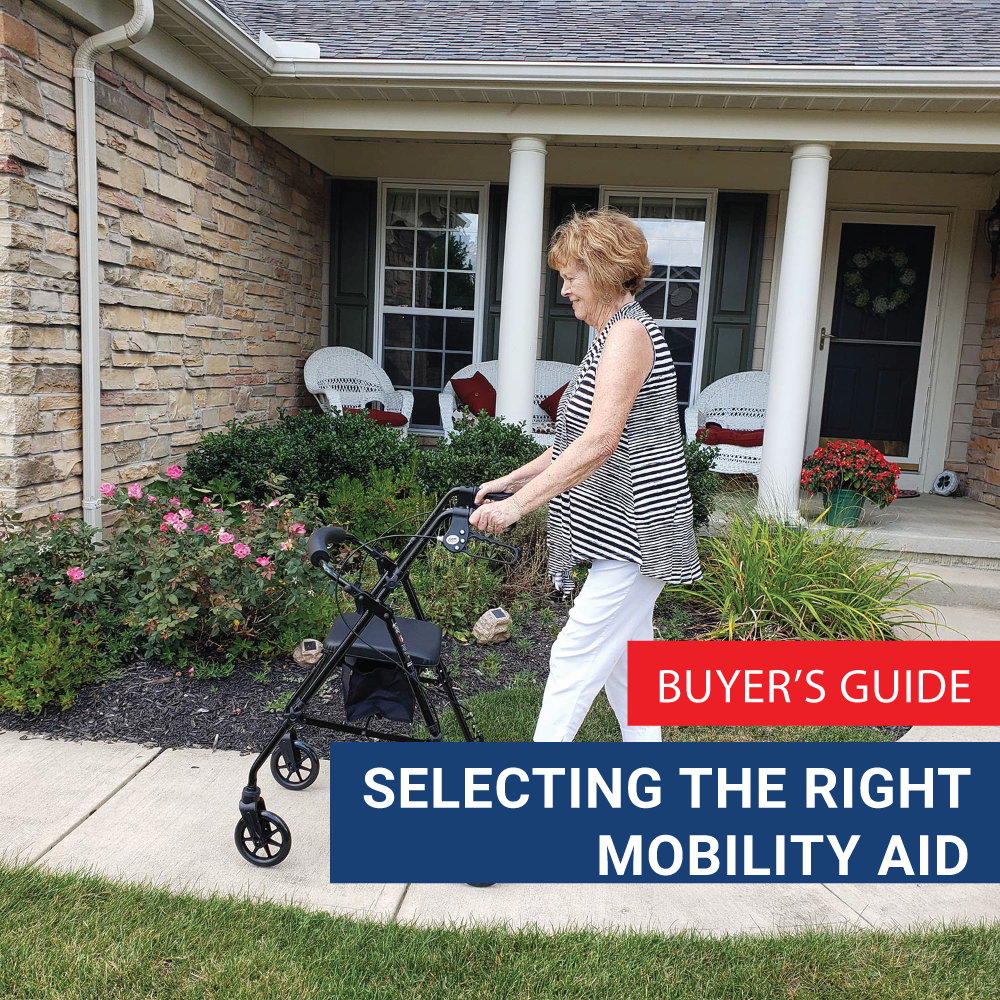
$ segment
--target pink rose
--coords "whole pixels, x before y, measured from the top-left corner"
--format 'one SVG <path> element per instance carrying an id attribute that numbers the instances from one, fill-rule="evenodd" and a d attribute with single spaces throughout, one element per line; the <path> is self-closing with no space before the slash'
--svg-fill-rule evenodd
<path id="1" fill-rule="evenodd" d="M 199 525 L 192 530 L 197 533 L 202 533 L 206 535 L 210 532 L 210 527 L 207 525 Z"/>
<path id="2" fill-rule="evenodd" d="M 251 550 L 245 543 L 238 543 L 233 546 L 233 553 L 237 558 L 242 559 L 249 555 Z"/>
<path id="3" fill-rule="evenodd" d="M 166 523 L 171 524 L 175 523 L 176 521 L 180 520 L 178 513 L 172 511 L 164 514 L 163 519 Z"/>
<path id="4" fill-rule="evenodd" d="M 71 582 L 75 584 L 80 582 L 84 578 L 85 574 L 83 570 L 79 566 L 75 566 L 66 571 L 66 575 L 70 578 Z"/>
<path id="5" fill-rule="evenodd" d="M 263 566 L 268 566 L 271 561 L 269 557 L 261 556 L 263 557 L 259 557 L 255 560 L 258 565 Z"/>
<path id="6" fill-rule="evenodd" d="M 298 523 L 292 525 L 290 529 L 293 533 L 304 535 L 306 532 L 305 524 Z"/>
<path id="7" fill-rule="evenodd" d="M 186 522 L 179 519 L 171 524 L 176 533 L 181 533 L 187 530 L 188 526 Z"/>
<path id="8" fill-rule="evenodd" d="M 180 517 L 185 521 L 189 519 L 193 516 L 191 510 L 187 508 L 183 508 L 178 512 Z"/>
<path id="9" fill-rule="evenodd" d="M 286 551 L 290 550 L 293 546 L 293 542 L 288 540 L 281 542 L 280 546 L 281 550 Z"/>
<path id="10" fill-rule="evenodd" d="M 137 499 L 141 498 L 142 494 L 142 489 L 141 485 L 137 483 L 133 483 L 127 487 L 127 493 L 130 498 Z"/>
<path id="11" fill-rule="evenodd" d="M 60 521 L 66 517 L 65 513 L 61 512 L 56 512 L 51 515 L 51 521 L 54 523 Z"/>
<path id="12" fill-rule="evenodd" d="M 274 507 L 279 505 L 280 501 L 278 499 L 274 499 L 268 503 L 267 506 L 270 507 Z"/>
<path id="13" fill-rule="evenodd" d="M 145 498 L 147 502 L 152 503 L 158 502 L 158 498 L 151 494 L 147 494 Z"/>
<path id="14" fill-rule="evenodd" d="M 223 529 L 219 531 L 218 540 L 220 544 L 229 544 L 235 541 L 235 536 Z"/>
<path id="15" fill-rule="evenodd" d="M 162 533 L 170 529 L 170 523 L 164 522 L 160 525 L 159 529 Z M 149 543 L 152 544 L 152 542 Z"/>
<path id="16" fill-rule="evenodd" d="M 202 498 L 204 499 L 202 500 L 203 504 L 210 504 L 211 502 L 210 497 L 209 499 L 207 496 Z"/>
<path id="17" fill-rule="evenodd" d="M 165 472 L 166 476 L 174 480 L 182 478 L 183 472 L 180 467 L 175 464 L 167 468 Z"/>
<path id="18" fill-rule="evenodd" d="M 103 483 L 99 488 L 99 493 L 107 498 L 111 498 L 114 494 L 115 490 L 115 485 L 108 483 Z"/>
<path id="19" fill-rule="evenodd" d="M 170 505 L 175 507 L 179 507 L 181 503 L 180 499 L 176 497 L 171 497 L 169 500 Z"/>

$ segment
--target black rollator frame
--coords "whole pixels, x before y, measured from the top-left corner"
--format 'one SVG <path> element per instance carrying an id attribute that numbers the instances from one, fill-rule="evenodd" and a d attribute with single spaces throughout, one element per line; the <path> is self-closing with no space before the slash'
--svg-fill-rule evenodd
<path id="1" fill-rule="evenodd" d="M 252 764 L 239 806 L 240 819 L 235 832 L 236 847 L 246 860 L 261 867 L 279 864 L 291 850 L 291 829 L 280 817 L 266 810 L 257 778 L 261 768 L 270 757 L 272 775 L 283 787 L 299 790 L 310 786 L 318 775 L 319 757 L 309 745 L 298 738 L 298 727 L 306 726 L 347 733 L 364 739 L 403 742 L 442 742 L 440 722 L 423 686 L 428 684 L 443 688 L 465 741 L 482 741 L 473 716 L 458 701 L 449 671 L 438 654 L 435 664 L 419 669 L 415 664 L 388 599 L 401 586 L 418 622 L 428 622 L 410 580 L 409 569 L 431 542 L 440 541 L 451 553 L 471 555 L 467 546 L 472 539 L 489 543 L 510 553 L 502 562 L 511 565 L 519 559 L 519 549 L 474 532 L 469 525 L 469 516 L 475 508 L 476 487 L 457 487 L 450 490 L 394 559 L 375 544 L 362 541 L 337 526 L 319 526 L 308 540 L 307 557 L 354 600 L 357 620 L 349 623 L 342 615 L 331 629 L 320 658 L 290 698 L 278 728 Z M 363 638 L 366 628 L 377 619 L 384 624 L 397 660 L 393 662 L 382 649 L 379 658 L 388 669 L 401 672 L 421 713 L 429 738 L 405 736 L 372 726 L 376 713 L 359 726 L 307 715 L 307 705 L 336 671 L 357 663 L 371 645 Z M 333 566 L 328 547 L 350 541 L 375 560 L 381 575 L 370 592 L 344 578 Z M 346 635 L 331 649 L 329 641 L 339 623 L 346 627 Z M 487 499 L 502 500 L 511 494 L 493 493 Z M 448 522 L 440 536 L 437 531 Z"/>

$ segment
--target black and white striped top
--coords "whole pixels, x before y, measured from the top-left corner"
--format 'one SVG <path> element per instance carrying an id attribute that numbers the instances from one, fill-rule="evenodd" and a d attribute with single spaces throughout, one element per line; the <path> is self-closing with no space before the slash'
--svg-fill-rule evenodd
<path id="1" fill-rule="evenodd" d="M 589 419 L 597 372 L 608 329 L 623 317 L 638 320 L 650 335 L 654 352 L 654 364 L 629 413 L 620 441 L 610 458 L 586 480 L 555 497 L 549 502 L 548 529 L 548 572 L 556 588 L 567 596 L 573 592 L 573 564 L 594 559 L 616 559 L 640 564 L 642 575 L 672 583 L 691 583 L 702 576 L 693 526 L 693 515 L 677 407 L 676 375 L 670 352 L 659 325 L 633 300 L 616 312 L 595 339 L 562 396 L 558 410 L 553 460 L 585 430 Z"/>

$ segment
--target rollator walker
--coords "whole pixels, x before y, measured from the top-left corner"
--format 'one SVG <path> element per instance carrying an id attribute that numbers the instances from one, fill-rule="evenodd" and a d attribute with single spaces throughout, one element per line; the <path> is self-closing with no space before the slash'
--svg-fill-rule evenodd
<path id="1" fill-rule="evenodd" d="M 293 790 L 306 790 L 319 775 L 319 758 L 315 750 L 297 734 L 305 726 L 351 734 L 363 740 L 410 742 L 442 742 L 441 726 L 426 687 L 443 688 L 465 741 L 483 741 L 473 717 L 458 701 L 448 669 L 441 659 L 442 629 L 426 618 L 408 575 L 411 567 L 431 542 L 440 542 L 448 551 L 511 566 L 519 559 L 519 549 L 471 530 L 468 518 L 476 508 L 474 487 L 452 488 L 393 559 L 376 543 L 389 535 L 368 543 L 335 526 L 320 526 L 312 532 L 307 545 L 307 557 L 354 600 L 356 610 L 339 615 L 326 637 L 320 659 L 291 696 L 279 726 L 251 767 L 239 806 L 240 818 L 235 831 L 236 848 L 247 861 L 262 868 L 277 865 L 289 855 L 292 835 L 287 822 L 266 809 L 257 780 L 260 769 L 269 758 L 272 777 L 280 786 Z M 330 545 L 341 546 L 346 540 L 357 544 L 347 558 L 359 552 L 375 560 L 380 576 L 370 592 L 344 577 L 345 567 L 333 568 Z M 345 722 L 327 720 L 308 714 L 308 704 L 335 672 L 339 670 L 344 692 Z M 378 720 L 411 723 L 418 705 L 428 737 L 407 736 L 372 725 Z M 415 617 L 397 618 L 388 603 L 391 594 L 401 586 Z M 506 551 L 504 557 L 488 557 L 469 551 L 468 546 L 473 539 Z M 492 493 L 487 499 L 504 500 L 512 494 Z"/>

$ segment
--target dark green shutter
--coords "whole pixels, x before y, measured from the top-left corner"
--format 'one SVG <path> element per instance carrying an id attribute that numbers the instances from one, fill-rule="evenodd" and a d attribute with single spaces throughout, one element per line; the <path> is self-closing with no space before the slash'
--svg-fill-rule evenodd
<path id="1" fill-rule="evenodd" d="M 702 387 L 728 375 L 751 369 L 767 204 L 767 194 L 735 193 L 719 193 L 702 382 Z"/>
<path id="2" fill-rule="evenodd" d="M 577 320 L 568 301 L 559 294 L 561 285 L 558 273 L 547 268 L 542 350 L 542 359 L 577 364 L 586 353 L 589 345 L 589 329 L 586 323 Z M 545 240 L 546 247 L 552 231 L 576 209 L 581 211 L 598 206 L 599 188 L 574 188 L 552 187 L 550 193 L 549 225 Z"/>
<path id="3" fill-rule="evenodd" d="M 331 196 L 331 271 L 329 313 L 330 345 L 351 347 L 371 356 L 374 342 L 375 291 L 376 287 L 375 262 L 376 257 L 377 181 L 333 179 Z"/>
<path id="4" fill-rule="evenodd" d="M 487 247 L 487 259 L 484 277 L 486 283 L 485 298 L 485 313 L 483 330 L 481 360 L 485 361 L 496 360 L 498 356 L 501 299 L 508 189 L 506 185 L 490 185 L 489 197 Z"/>

